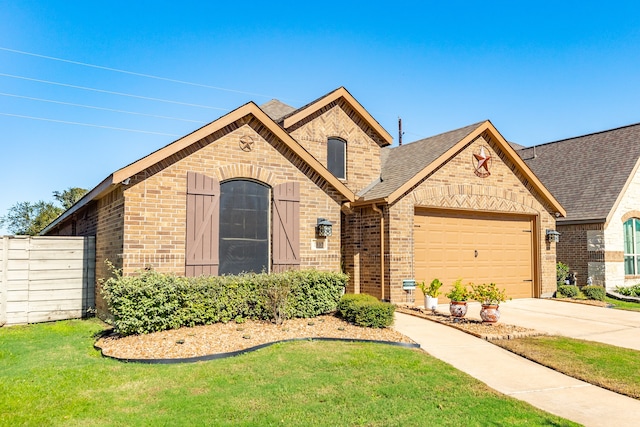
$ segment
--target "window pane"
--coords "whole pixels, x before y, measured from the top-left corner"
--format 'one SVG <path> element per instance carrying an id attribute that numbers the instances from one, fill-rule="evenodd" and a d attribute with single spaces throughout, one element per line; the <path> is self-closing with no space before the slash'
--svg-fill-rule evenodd
<path id="1" fill-rule="evenodd" d="M 635 248 L 634 253 L 636 255 L 640 254 L 640 220 L 636 219 L 633 219 L 634 227 L 635 228 L 634 237 Z"/>
<path id="2" fill-rule="evenodd" d="M 269 228 L 268 222 L 269 208 L 269 188 L 256 182 L 243 180 L 227 181 L 221 184 L 220 209 L 220 232 L 219 249 L 220 257 L 219 274 L 238 274 L 244 272 L 260 272 L 268 270 L 268 264 L 269 248 L 268 244 Z"/>
<path id="3" fill-rule="evenodd" d="M 626 256 L 624 257 L 625 275 L 634 275 L 635 273 L 634 266 L 635 268 L 634 261 L 634 257 L 632 256 Z"/>
<path id="4" fill-rule="evenodd" d="M 633 218 L 624 223 L 624 254 L 634 254 L 633 247 L 634 249 L 633 240 Z"/>
<path id="5" fill-rule="evenodd" d="M 327 169 L 335 176 L 339 178 L 346 178 L 345 167 L 345 158 L 346 144 L 344 141 L 336 139 L 329 139 L 327 149 Z"/>

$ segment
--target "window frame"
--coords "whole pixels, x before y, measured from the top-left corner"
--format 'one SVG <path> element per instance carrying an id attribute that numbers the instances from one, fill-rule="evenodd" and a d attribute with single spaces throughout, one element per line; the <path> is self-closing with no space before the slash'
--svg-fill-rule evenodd
<path id="1" fill-rule="evenodd" d="M 343 139 L 335 137 L 329 137 L 327 140 L 327 169 L 337 178 L 343 180 L 347 180 L 347 141 Z M 336 172 L 337 172 L 336 164 L 333 162 L 337 161 L 332 159 L 336 156 L 331 156 L 331 146 L 336 144 L 332 144 L 333 141 L 341 143 L 342 166 L 341 167 L 343 176 L 339 176 Z"/>
<path id="2" fill-rule="evenodd" d="M 635 276 L 640 275 L 640 218 L 631 217 L 623 223 L 623 246 L 624 268 L 624 272 L 625 276 Z M 628 224 L 631 224 L 630 237 L 627 230 Z M 632 266 L 631 271 L 629 271 L 628 266 Z M 627 250 L 631 247 L 631 251 Z M 631 264 L 627 263 L 631 260 Z"/>
<path id="3" fill-rule="evenodd" d="M 223 215 L 226 211 L 225 200 L 229 195 L 224 192 L 224 187 L 230 183 L 245 182 L 262 187 L 267 191 L 263 201 L 266 202 L 266 207 L 265 212 L 255 210 L 255 212 L 266 213 L 266 254 L 260 256 L 264 262 L 264 270 L 270 273 L 272 253 L 271 252 L 272 214 L 271 210 L 272 188 L 267 184 L 253 179 L 236 178 L 223 181 L 220 184 L 220 210 L 218 220 L 220 229 L 218 238 L 219 244 L 219 275 L 228 274 L 237 274 L 240 272 L 227 272 L 227 261 L 223 258 L 229 254 L 224 253 L 227 244 L 223 242 L 223 238 L 230 238 L 222 229 L 224 225 L 229 221 L 223 220 Z M 237 217 L 238 213 L 237 211 L 238 207 L 234 206 L 235 213 L 231 214 L 233 217 Z M 247 239 L 246 235 L 242 237 L 231 236 L 234 239 Z M 261 271 L 253 271 L 256 273 L 261 273 Z M 233 226 L 229 226 L 231 229 Z"/>

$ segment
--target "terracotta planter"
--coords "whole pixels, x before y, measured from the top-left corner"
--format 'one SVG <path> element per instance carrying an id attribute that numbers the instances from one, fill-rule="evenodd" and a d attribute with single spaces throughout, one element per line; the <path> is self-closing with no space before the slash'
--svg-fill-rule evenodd
<path id="1" fill-rule="evenodd" d="M 449 307 L 451 316 L 454 317 L 461 318 L 465 316 L 467 312 L 467 302 L 465 301 L 451 301 Z"/>
<path id="2" fill-rule="evenodd" d="M 480 315 L 484 323 L 497 323 L 500 318 L 499 305 L 486 304 L 482 304 L 482 309 L 481 307 Z"/>

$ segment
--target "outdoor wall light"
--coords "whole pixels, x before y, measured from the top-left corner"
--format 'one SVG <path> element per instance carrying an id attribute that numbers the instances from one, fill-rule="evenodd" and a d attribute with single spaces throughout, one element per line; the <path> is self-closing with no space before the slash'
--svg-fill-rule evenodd
<path id="1" fill-rule="evenodd" d="M 318 218 L 317 221 L 316 229 L 316 233 L 318 237 L 327 237 L 332 235 L 332 223 L 329 221 L 323 218 Z"/>
<path id="2" fill-rule="evenodd" d="M 558 243 L 559 242 L 560 234 L 562 234 L 554 230 L 547 229 L 546 232 L 546 237 L 547 241 L 551 243 L 552 242 Z"/>

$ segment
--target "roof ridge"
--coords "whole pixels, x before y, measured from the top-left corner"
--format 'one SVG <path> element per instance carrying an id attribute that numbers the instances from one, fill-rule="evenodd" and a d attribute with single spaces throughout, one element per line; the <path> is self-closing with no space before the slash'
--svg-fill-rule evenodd
<path id="1" fill-rule="evenodd" d="M 401 145 L 393 147 L 389 147 L 390 150 L 395 150 L 399 148 L 410 146 L 413 144 L 420 143 L 434 138 L 439 137 L 468 128 L 474 127 L 476 128 L 489 120 L 484 120 L 479 122 L 470 124 L 451 130 L 447 131 L 427 137 L 423 138 Z"/>
<path id="2" fill-rule="evenodd" d="M 640 125 L 640 122 L 631 124 L 625 125 L 605 130 L 589 133 L 582 135 L 576 136 L 548 142 L 536 145 L 528 146 L 516 151 L 521 151 L 527 149 L 533 148 L 534 147 L 538 147 L 565 142 L 581 138 L 612 132 Z"/>

